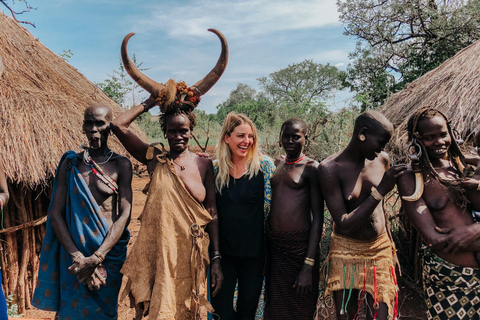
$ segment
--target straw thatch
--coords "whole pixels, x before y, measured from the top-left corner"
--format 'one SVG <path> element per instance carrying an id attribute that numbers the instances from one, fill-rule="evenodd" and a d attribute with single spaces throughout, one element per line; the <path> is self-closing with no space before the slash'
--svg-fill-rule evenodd
<path id="1" fill-rule="evenodd" d="M 417 109 L 428 106 L 435 108 L 443 112 L 465 140 L 480 124 L 480 79 L 478 75 L 480 71 L 480 40 L 462 50 L 435 69 L 431 71 L 409 84 L 401 91 L 391 96 L 381 108 L 381 112 L 397 127 L 391 148 L 398 160 L 406 160 L 404 152 L 406 141 L 406 124 L 409 117 Z"/>
<path id="2" fill-rule="evenodd" d="M 122 109 L 83 75 L 57 55 L 47 48 L 36 38 L 12 19 L 0 12 L 0 51 L 5 69 L 0 81 L 0 152 L 6 175 L 12 182 L 25 184 L 31 187 L 44 183 L 53 175 L 59 160 L 64 152 L 71 149 L 78 150 L 81 143 L 87 141 L 81 129 L 84 109 L 93 102 L 101 102 L 112 108 L 114 115 L 121 113 Z M 116 138 L 112 137 L 110 147 L 115 151 L 126 154 Z M 146 141 L 146 137 L 135 125 L 131 128 Z"/>

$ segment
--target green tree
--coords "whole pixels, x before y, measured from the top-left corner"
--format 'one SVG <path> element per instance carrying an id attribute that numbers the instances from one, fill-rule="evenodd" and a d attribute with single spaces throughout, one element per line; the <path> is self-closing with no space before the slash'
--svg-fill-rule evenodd
<path id="1" fill-rule="evenodd" d="M 275 119 L 275 108 L 274 106 L 263 93 L 257 93 L 255 89 L 244 83 L 239 83 L 235 89 L 230 94 L 227 100 L 217 106 L 217 111 L 216 118 L 218 123 L 222 124 L 228 113 L 233 111 L 247 115 L 255 124 L 260 129 L 262 129 L 273 124 Z"/>
<path id="2" fill-rule="evenodd" d="M 109 97 L 126 110 L 133 106 L 137 105 L 137 95 L 144 91 L 142 90 L 138 90 L 139 86 L 135 82 L 131 81 L 129 76 L 126 71 L 120 58 L 119 66 L 119 70 L 113 70 L 113 74 L 107 76 L 110 77 L 101 82 L 95 83 L 100 89 L 106 93 Z M 137 63 L 135 55 L 133 55 L 132 61 L 137 67 L 140 71 L 144 71 L 148 69 L 142 69 L 141 66 L 144 62 Z"/>
<path id="3" fill-rule="evenodd" d="M 471 44 L 480 37 L 480 0 L 459 0 L 455 1 L 429 0 L 338 0 L 337 3 L 340 14 L 340 20 L 345 24 L 345 34 L 356 37 L 358 41 L 355 51 L 350 55 L 354 62 L 348 67 L 348 81 L 351 89 L 361 95 L 362 109 L 380 106 L 389 95 L 401 89 L 408 83 L 436 67 L 463 48 Z"/>

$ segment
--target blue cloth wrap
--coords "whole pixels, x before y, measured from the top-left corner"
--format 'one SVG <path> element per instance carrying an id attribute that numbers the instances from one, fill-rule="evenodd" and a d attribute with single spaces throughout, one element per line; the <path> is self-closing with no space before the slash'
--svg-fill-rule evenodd
<path id="1" fill-rule="evenodd" d="M 78 319 L 116 319 L 118 315 L 118 296 L 122 281 L 120 270 L 126 258 L 127 250 L 127 245 L 130 235 L 127 228 L 121 238 L 106 256 L 103 264 L 107 272 L 107 285 L 92 291 L 78 281 L 76 276 L 68 273 L 68 267 L 73 264 L 71 257 L 64 249 L 59 242 L 52 227 L 50 216 L 52 211 L 53 201 L 51 201 L 48 211 L 49 216 L 46 226 L 46 234 L 43 240 L 37 284 L 32 301 L 33 305 L 37 308 L 50 311 L 57 311 L 61 320 Z M 78 159 L 74 151 L 68 151 L 63 156 L 57 168 L 56 177 L 57 177 L 63 161 L 67 161 L 66 165 L 67 177 L 67 192 L 65 221 L 75 244 L 85 257 L 91 256 L 102 244 L 109 230 L 107 222 L 86 183 L 76 166 Z M 55 177 L 53 188 L 52 199 L 57 189 L 58 181 Z"/>

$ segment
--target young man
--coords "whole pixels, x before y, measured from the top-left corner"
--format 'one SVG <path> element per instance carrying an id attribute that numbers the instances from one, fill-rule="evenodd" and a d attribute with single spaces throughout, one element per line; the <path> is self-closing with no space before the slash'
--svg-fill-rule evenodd
<path id="1" fill-rule="evenodd" d="M 390 167 L 388 155 L 383 151 L 393 132 L 393 126 L 381 113 L 370 110 L 357 117 L 352 137 L 346 149 L 325 159 L 318 167 L 320 184 L 329 210 L 334 222 L 329 256 L 325 264 L 327 285 L 325 295 L 328 296 L 332 294 L 335 301 L 337 319 L 353 319 L 359 308 L 359 302 L 365 298 L 368 304 L 367 318 L 386 319 L 394 314 L 394 303 L 397 292 L 394 270 L 395 249 L 388 232 L 388 228 L 382 203 L 383 197 L 394 187 L 397 177 L 403 174 L 407 166 L 401 165 Z M 359 297 L 359 290 L 363 291 Z"/>
<path id="2" fill-rule="evenodd" d="M 289 319 L 293 316 L 297 319 L 313 319 L 318 295 L 319 269 L 318 250 L 323 224 L 323 199 L 317 177 L 318 162 L 307 157 L 303 153 L 303 149 L 308 138 L 306 123 L 298 118 L 291 118 L 282 124 L 280 136 L 280 143 L 287 155 L 280 159 L 275 173 L 272 179 L 272 204 L 269 219 L 267 225 L 267 258 L 266 281 L 266 304 L 264 318 L 268 320 L 279 319 Z"/>
<path id="3" fill-rule="evenodd" d="M 131 212 L 132 192 L 131 188 L 132 174 L 131 162 L 126 158 L 113 152 L 107 145 L 112 117 L 112 112 L 108 107 L 100 104 L 93 104 L 85 110 L 83 128 L 90 146 L 78 154 L 71 150 L 64 154 L 57 169 L 49 211 L 46 235 L 43 241 L 37 286 L 33 298 L 33 305 L 38 308 L 57 312 L 56 319 L 117 319 L 118 295 L 122 281 L 120 270 L 126 258 L 126 246 L 130 237 L 126 227 L 129 221 Z"/>

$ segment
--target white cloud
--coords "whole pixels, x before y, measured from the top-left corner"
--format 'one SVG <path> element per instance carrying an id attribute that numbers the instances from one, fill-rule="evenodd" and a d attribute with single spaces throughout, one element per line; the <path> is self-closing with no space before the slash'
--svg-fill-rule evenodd
<path id="1" fill-rule="evenodd" d="M 158 31 L 160 27 L 172 37 L 184 37 L 188 35 L 206 37 L 205 29 L 212 27 L 217 28 L 228 34 L 232 38 L 274 33 L 291 30 L 298 30 L 310 28 L 318 28 L 328 25 L 339 24 L 335 0 L 299 0 L 295 1 L 287 0 L 250 0 L 225 2 L 213 0 L 197 1 L 187 1 L 180 6 L 167 2 L 152 4 L 149 10 L 150 16 L 135 19 L 135 24 L 141 23 L 144 27 Z"/>

